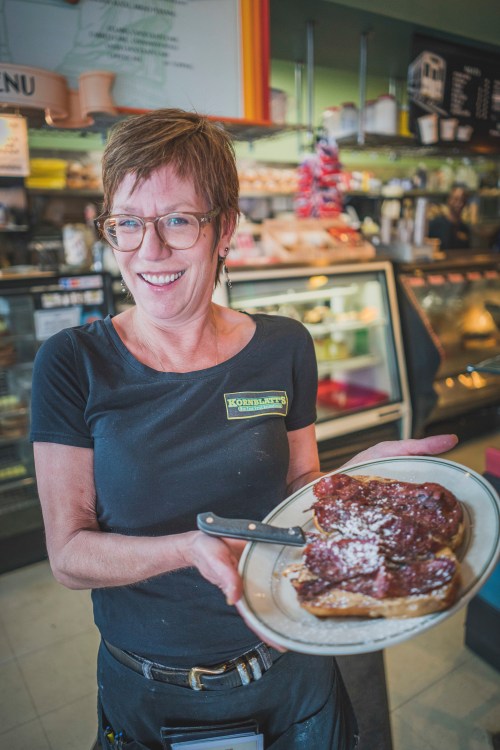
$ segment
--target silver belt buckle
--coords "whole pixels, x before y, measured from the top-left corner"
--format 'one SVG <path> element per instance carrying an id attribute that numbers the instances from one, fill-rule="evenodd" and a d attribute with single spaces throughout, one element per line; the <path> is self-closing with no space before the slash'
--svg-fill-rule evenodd
<path id="1" fill-rule="evenodd" d="M 188 677 L 191 689 L 198 691 L 200 691 L 204 689 L 200 679 L 202 675 L 219 675 L 223 674 L 226 670 L 226 665 L 221 666 L 223 667 L 213 669 L 202 667 L 194 667 L 190 669 Z"/>

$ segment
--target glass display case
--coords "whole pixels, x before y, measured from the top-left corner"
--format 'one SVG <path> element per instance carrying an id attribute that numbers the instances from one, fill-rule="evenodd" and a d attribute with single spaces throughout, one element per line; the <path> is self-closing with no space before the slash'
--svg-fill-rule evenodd
<path id="1" fill-rule="evenodd" d="M 500 256 L 468 255 L 418 266 L 399 266 L 398 275 L 404 341 L 408 351 L 408 375 L 411 391 L 416 390 L 420 377 L 415 370 L 416 362 L 422 355 L 422 347 L 416 338 L 410 316 L 416 313 L 425 327 L 439 356 L 433 378 L 433 388 L 436 395 L 435 403 L 425 418 L 425 429 L 429 432 L 452 429 L 465 437 L 476 431 L 484 431 L 497 426 L 498 412 L 490 407 L 500 404 L 500 378 L 492 373 L 476 371 L 470 366 L 500 354 Z"/>
<path id="2" fill-rule="evenodd" d="M 230 270 L 232 286 L 223 285 L 214 298 L 234 308 L 253 313 L 265 313 L 283 315 L 297 319 L 305 325 L 313 338 L 317 357 L 319 377 L 316 432 L 323 469 L 335 468 L 349 457 L 380 440 L 401 438 L 410 435 L 410 408 L 392 266 L 386 262 L 370 263 L 323 267 L 279 268 L 252 271 L 235 268 Z"/>
<path id="3" fill-rule="evenodd" d="M 28 277 L 0 275 L 0 548 L 0 573 L 42 559 L 45 555 L 42 515 L 36 487 L 32 447 L 29 441 L 30 401 L 33 361 L 37 350 L 45 339 L 62 328 L 83 324 L 112 312 L 111 279 L 105 274 L 89 274 L 67 275 L 47 273 Z"/>

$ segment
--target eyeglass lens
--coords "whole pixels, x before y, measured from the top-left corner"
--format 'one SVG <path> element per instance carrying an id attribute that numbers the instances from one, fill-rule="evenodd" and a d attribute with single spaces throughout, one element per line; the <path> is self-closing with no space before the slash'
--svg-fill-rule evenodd
<path id="1" fill-rule="evenodd" d="M 180 213 L 174 213 L 158 218 L 155 224 L 159 235 L 163 242 L 174 249 L 188 249 L 197 241 L 199 234 L 199 221 L 195 215 Z M 114 248 L 124 252 L 136 250 L 140 247 L 144 236 L 146 224 L 142 218 L 128 215 L 109 216 L 104 223 L 103 230 L 107 239 Z"/>

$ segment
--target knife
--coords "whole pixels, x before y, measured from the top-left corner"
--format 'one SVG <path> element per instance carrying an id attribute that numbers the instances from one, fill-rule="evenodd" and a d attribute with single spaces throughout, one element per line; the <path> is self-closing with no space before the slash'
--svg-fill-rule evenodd
<path id="1" fill-rule="evenodd" d="M 252 541 L 258 541 L 283 545 L 304 546 L 307 542 L 304 532 L 300 526 L 284 528 L 251 520 L 226 518 L 220 517 L 211 512 L 197 514 L 197 525 L 200 530 L 210 535 L 241 539 Z"/>

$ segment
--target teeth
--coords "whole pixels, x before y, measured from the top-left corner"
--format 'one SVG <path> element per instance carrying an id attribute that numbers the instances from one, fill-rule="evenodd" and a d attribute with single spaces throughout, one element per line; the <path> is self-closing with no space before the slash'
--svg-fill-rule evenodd
<path id="1" fill-rule="evenodd" d="M 163 285 L 168 284 L 173 282 L 182 276 L 184 272 L 180 272 L 173 274 L 141 274 L 142 278 L 149 283 L 156 285 Z"/>

